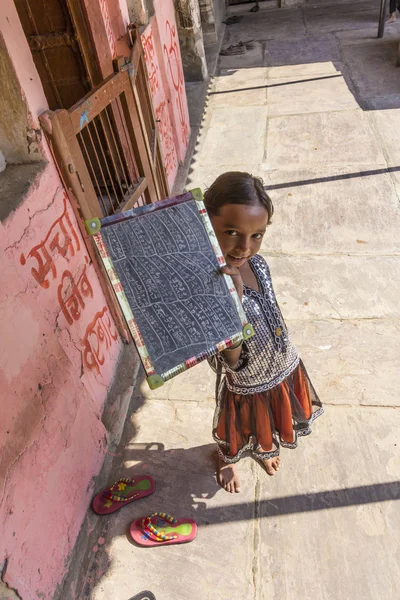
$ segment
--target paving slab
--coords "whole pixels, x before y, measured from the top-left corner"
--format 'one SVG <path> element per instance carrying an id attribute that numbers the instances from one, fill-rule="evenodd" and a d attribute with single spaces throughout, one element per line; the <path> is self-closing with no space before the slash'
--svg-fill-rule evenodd
<path id="1" fill-rule="evenodd" d="M 221 164 L 225 165 L 238 164 L 246 157 L 247 162 L 261 163 L 263 159 L 265 142 L 265 133 L 267 125 L 267 107 L 257 106 L 246 107 L 225 107 L 213 109 L 208 128 L 204 134 L 196 159 L 200 165 L 210 165 Z"/>
<path id="2" fill-rule="evenodd" d="M 360 14 L 367 11 L 376 13 L 376 9 L 380 7 L 380 0 L 366 1 L 358 1 L 352 2 L 348 0 L 345 2 L 334 2 L 331 1 L 326 3 L 316 2 L 305 2 L 303 8 L 303 12 L 306 17 L 313 16 L 322 17 L 320 16 L 333 17 L 332 21 L 339 15 L 350 15 L 355 25 L 358 25 L 358 29 L 362 28 L 362 24 L 360 21 Z"/>
<path id="3" fill-rule="evenodd" d="M 150 392 L 147 382 L 144 380 L 138 385 L 135 391 L 135 397 L 142 400 L 143 404 L 149 395 L 152 399 L 166 399 L 172 401 L 181 401 L 202 402 L 209 401 L 214 403 L 215 393 L 215 380 L 213 372 L 207 361 L 203 362 L 188 370 L 176 377 L 168 381 L 161 387 Z"/>
<path id="4" fill-rule="evenodd" d="M 244 494 L 231 495 L 220 489 L 215 480 L 215 449 L 211 443 L 212 407 L 207 403 L 180 402 L 175 404 L 164 400 L 153 400 L 149 398 L 141 411 L 133 416 L 134 427 L 137 432 L 133 440 L 127 439 L 122 458 L 126 473 L 150 473 L 157 481 L 157 489 L 153 496 L 118 512 L 110 518 L 101 551 L 108 554 L 108 568 L 104 577 L 98 576 L 90 596 L 91 600 L 126 600 L 139 591 L 149 589 L 161 600 L 212 598 L 231 598 L 235 600 L 249 600 L 253 599 L 252 565 L 253 525 L 250 518 L 242 521 L 238 518 L 245 506 L 249 517 L 254 513 L 254 478 L 252 460 L 244 461 L 241 467 Z M 170 511 L 173 515 L 195 517 L 200 530 L 195 541 L 188 545 L 144 549 L 132 544 L 128 531 L 131 521 L 154 510 Z M 221 568 L 230 574 L 221 584 Z M 232 544 L 232 526 L 235 539 L 240 540 L 240 544 Z"/>
<path id="5" fill-rule="evenodd" d="M 242 13 L 243 19 L 239 24 L 229 26 L 227 31 L 229 43 L 236 43 L 240 41 L 255 40 L 261 40 L 286 39 L 292 37 L 296 37 L 306 34 L 306 29 L 303 21 L 301 9 L 292 8 L 292 10 L 278 11 L 271 11 L 255 14 L 256 15 Z"/>
<path id="6" fill-rule="evenodd" d="M 327 62 L 340 63 L 342 59 L 339 45 L 334 35 L 328 34 L 323 36 L 317 35 L 309 35 L 301 37 L 290 37 L 284 40 L 266 41 L 266 58 L 268 66 L 299 65 L 297 64 Z"/>
<path id="7" fill-rule="evenodd" d="M 351 73 L 352 79 L 357 87 L 362 98 L 375 97 L 378 90 L 385 90 L 385 94 L 392 94 L 399 93 L 400 85 L 400 69 L 396 68 L 399 39 L 387 39 L 376 45 L 368 43 L 345 45 L 342 46 L 342 57 Z"/>
<path id="8" fill-rule="evenodd" d="M 309 7 L 304 8 L 304 19 L 306 24 L 307 32 L 311 34 L 327 32 L 336 32 L 346 30 L 356 30 L 360 28 L 377 27 L 379 16 L 379 8 L 366 9 L 365 3 L 354 3 L 354 6 L 346 5 L 333 6 L 316 9 Z"/>
<path id="9" fill-rule="evenodd" d="M 367 117 L 361 110 L 357 110 L 278 117 L 268 119 L 267 149 L 266 162 L 269 169 L 283 169 L 303 167 L 353 165 L 363 169 L 366 164 L 387 166 L 385 159 L 379 144 L 376 139 Z"/>
<path id="10" fill-rule="evenodd" d="M 209 107 L 248 106 L 262 106 L 266 104 L 267 100 L 267 69 L 264 67 L 241 69 L 229 69 L 221 70 L 214 80 L 208 96 Z"/>
<path id="11" fill-rule="evenodd" d="M 336 2 L 332 2 L 332 0 L 304 0 L 303 5 L 306 7 L 310 5 L 317 8 L 317 9 L 326 7 L 328 9 L 333 6 L 341 9 L 346 6 L 350 7 L 350 11 L 353 4 L 352 0 L 337 0 Z M 380 6 L 380 0 L 368 0 L 367 7 L 376 6 Z M 364 5 L 365 8 L 365 2 Z"/>
<path id="12" fill-rule="evenodd" d="M 400 287 L 400 256 L 365 256 L 349 255 L 295 256 L 271 255 L 261 250 L 270 266 L 273 279 L 280 303 L 287 302 L 282 308 L 287 319 L 357 319 L 400 318 L 400 305 L 398 301 L 398 294 Z"/>
<path id="13" fill-rule="evenodd" d="M 251 173 L 257 176 L 261 176 L 263 174 L 265 167 L 262 163 L 247 163 L 244 156 L 242 162 L 237 163 L 239 164 L 229 163 L 229 156 L 221 156 L 219 160 L 220 162 L 213 165 L 209 165 L 203 166 L 198 164 L 197 156 L 193 161 L 190 169 L 186 183 L 186 189 L 191 189 L 199 186 L 204 192 L 214 181 L 219 175 L 229 171 L 238 171 Z"/>
<path id="14" fill-rule="evenodd" d="M 268 68 L 268 83 L 272 80 L 291 77 L 295 80 L 299 79 L 301 80 L 316 77 L 331 76 L 341 74 L 342 65 L 336 61 L 334 65 L 331 61 L 324 61 L 322 62 L 318 62 L 293 64 L 278 66 L 273 66 Z"/>
<path id="15" fill-rule="evenodd" d="M 350 598 L 370 600 L 396 597 L 396 580 L 393 576 L 398 567 L 400 513 L 396 502 L 400 493 L 398 477 L 400 466 L 400 454 L 397 432 L 400 422 L 400 412 L 391 409 L 329 407 L 323 416 L 314 423 L 312 436 L 300 440 L 298 450 L 282 453 L 283 463 L 278 476 L 268 480 L 260 476 L 259 540 L 260 566 L 258 576 L 259 598 L 285 600 L 313 597 L 319 600 L 346 600 Z"/>
<path id="16" fill-rule="evenodd" d="M 399 205 L 400 189 L 393 181 L 392 174 L 385 168 L 366 164 L 361 167 L 329 168 L 323 167 L 316 169 L 263 171 L 261 166 L 260 173 L 264 178 L 275 207 L 275 212 L 272 225 L 268 228 L 263 244 L 264 252 L 301 254 L 308 253 L 396 254 L 400 254 L 400 216 Z M 385 123 L 387 133 L 391 136 L 389 124 Z M 398 165 L 400 165 L 400 150 L 396 150 L 399 156 Z M 282 230 L 286 232 L 283 237 Z"/>
<path id="17" fill-rule="evenodd" d="M 400 146 L 398 133 L 400 126 L 400 110 L 393 108 L 395 109 L 379 110 L 371 111 L 370 116 L 377 138 L 379 138 L 383 147 L 387 162 L 390 167 L 400 167 Z M 398 93 L 397 100 L 400 108 L 400 99 Z"/>
<path id="18" fill-rule="evenodd" d="M 363 102 L 363 106 L 364 110 L 372 111 L 379 110 L 398 109 L 400 106 L 399 94 L 391 94 L 389 95 L 381 95 L 373 96 L 366 98 Z"/>
<path id="19" fill-rule="evenodd" d="M 358 104 L 340 72 L 330 75 L 315 76 L 301 80 L 294 75 L 269 82 L 267 90 L 268 113 L 269 117 L 310 113 L 321 112 L 327 112 L 358 109 Z"/>
<path id="20" fill-rule="evenodd" d="M 355 30 L 347 30 L 335 32 L 335 36 L 340 45 L 350 45 L 362 43 L 368 43 L 374 47 L 378 47 L 382 44 L 384 44 L 389 40 L 398 40 L 400 36 L 400 22 L 398 21 L 393 25 L 385 27 L 384 38 L 377 38 L 377 33 L 378 19 L 374 24 L 366 28 L 362 28 Z"/>
<path id="21" fill-rule="evenodd" d="M 303 358 L 316 390 L 324 404 L 400 407 L 400 393 L 397 383 L 397 374 L 400 369 L 400 320 L 390 319 L 365 320 L 361 319 L 347 320 L 287 320 L 294 341 L 298 350 Z M 284 313 L 287 306 L 280 303 Z"/>

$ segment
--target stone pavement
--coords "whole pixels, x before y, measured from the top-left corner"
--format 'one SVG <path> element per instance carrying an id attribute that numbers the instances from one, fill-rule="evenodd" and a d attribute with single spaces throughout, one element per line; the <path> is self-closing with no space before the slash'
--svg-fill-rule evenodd
<path id="1" fill-rule="evenodd" d="M 248 14 L 249 5 L 236 6 L 234 12 L 245 15 L 241 23 L 229 27 L 230 43 L 255 39 L 255 48 L 242 56 L 221 57 L 218 74 L 211 84 L 199 135 L 186 187 L 207 187 L 221 171 L 248 170 L 265 178 L 277 211 L 261 251 L 270 264 L 280 305 L 327 412 L 314 423 L 312 436 L 300 439 L 297 451 L 283 450 L 280 474 L 270 479 L 249 457 L 241 461 L 242 494 L 230 495 L 218 488 L 214 476 L 214 451 L 210 432 L 213 412 L 213 375 L 204 363 L 151 393 L 141 381 L 134 390 L 134 410 L 119 446 L 108 460 L 109 479 L 149 472 L 158 481 L 155 495 L 101 520 L 89 512 L 85 529 L 87 551 L 78 555 L 62 596 L 63 600 L 127 600 L 144 589 L 152 590 L 158 600 L 393 600 L 399 596 L 400 562 L 400 398 L 398 377 L 400 362 L 400 209 L 400 69 L 395 68 L 400 23 L 388 28 L 384 39 L 376 40 L 379 1 L 331 3 L 317 0 L 291 10 L 278 10 L 263 2 L 259 14 Z M 141 550 L 130 542 L 128 530 L 132 520 L 158 509 L 198 519 L 199 537 L 190 545 Z M 96 490 L 105 483 L 99 478 Z"/>

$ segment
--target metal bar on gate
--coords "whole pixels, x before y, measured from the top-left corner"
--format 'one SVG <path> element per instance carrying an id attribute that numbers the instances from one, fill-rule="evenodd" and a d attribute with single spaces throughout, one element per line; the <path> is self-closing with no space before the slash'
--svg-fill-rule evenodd
<path id="1" fill-rule="evenodd" d="M 130 93 L 126 93 L 121 96 L 121 102 L 123 113 L 126 117 L 125 122 L 135 155 L 138 157 L 137 164 L 140 175 L 146 177 L 148 184 L 145 194 L 146 196 L 146 202 L 154 202 L 160 199 L 159 197 L 156 185 L 156 180 L 152 169 L 150 156 L 148 154 L 145 138 L 146 134 L 143 130 L 144 126 L 141 120 L 139 110 L 136 104 L 136 99 L 134 94 Z"/>
<path id="2" fill-rule="evenodd" d="M 108 126 L 104 118 L 104 112 L 108 113 L 107 112 L 107 106 L 103 112 L 98 115 L 106 142 L 108 148 L 109 154 L 111 160 L 115 175 L 115 179 L 119 186 L 122 201 L 124 194 L 120 181 L 117 167 L 115 162 L 113 150 L 108 130 Z M 118 207 L 120 205 L 120 201 L 114 185 L 114 177 L 111 177 L 110 171 L 110 167 L 107 161 L 107 166 L 113 186 L 114 191 Z"/>
<path id="3" fill-rule="evenodd" d="M 119 204 L 119 203 L 117 194 L 115 188 L 113 178 L 112 178 L 107 158 L 104 151 L 103 146 L 101 142 L 96 123 L 96 122 L 95 118 L 92 122 L 92 123 L 94 127 L 103 158 L 108 174 L 114 194 L 115 199 L 117 203 L 117 209 Z M 106 133 L 103 128 L 103 132 L 106 142 L 107 146 L 108 142 L 107 138 Z M 114 210 L 114 205 L 113 208 Z"/>
<path id="4" fill-rule="evenodd" d="M 120 105 L 122 99 L 118 98 L 117 103 L 118 111 L 121 122 L 122 127 L 129 150 L 130 155 L 131 159 L 133 165 L 136 165 L 136 162 L 133 149 L 132 146 L 132 141 L 129 136 L 126 130 L 126 125 L 125 118 L 123 114 L 123 110 Z M 129 176 L 131 181 L 131 185 L 134 187 L 135 183 L 132 179 L 131 173 L 130 173 L 128 168 Z"/>
<path id="5" fill-rule="evenodd" d="M 99 198 L 101 201 L 105 214 L 108 212 L 104 203 L 104 201 L 99 185 L 94 168 L 92 162 L 90 158 L 90 155 L 87 149 L 83 134 L 79 132 L 78 137 L 81 140 L 82 146 L 85 152 L 87 160 L 91 170 L 92 176 L 92 182 L 95 181 L 95 184 L 97 188 Z"/>
<path id="6" fill-rule="evenodd" d="M 387 0 L 381 0 L 380 12 L 379 21 L 378 32 L 377 37 L 381 39 L 384 35 L 385 24 L 385 20 L 386 8 Z"/>
<path id="7" fill-rule="evenodd" d="M 128 189 L 130 188 L 129 184 L 121 157 L 118 146 L 118 144 L 115 137 L 113 128 L 108 112 L 108 108 L 110 107 L 106 107 L 105 111 L 107 118 L 109 129 L 110 129 L 114 144 L 119 161 L 122 174 L 125 179 L 125 182 Z M 118 177 L 118 182 L 121 190 L 122 196 L 123 198 L 124 194 L 121 184 L 121 182 L 119 176 Z M 116 167 L 114 164 L 114 168 L 116 169 Z"/>
<path id="8" fill-rule="evenodd" d="M 99 156 L 94 143 L 93 138 L 90 131 L 90 126 L 88 125 L 87 129 L 92 145 L 96 158 L 99 168 L 104 184 L 108 198 L 110 202 L 111 208 L 115 213 L 114 208 L 109 191 L 104 174 L 101 164 Z"/>

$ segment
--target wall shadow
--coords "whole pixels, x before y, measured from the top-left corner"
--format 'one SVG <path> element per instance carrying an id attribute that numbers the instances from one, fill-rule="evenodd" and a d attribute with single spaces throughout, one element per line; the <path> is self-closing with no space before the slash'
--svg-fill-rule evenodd
<path id="1" fill-rule="evenodd" d="M 265 185 L 266 190 L 270 191 L 295 187 L 299 187 L 314 184 L 331 182 L 333 181 L 348 180 L 356 178 L 368 177 L 391 173 L 400 171 L 400 165 L 395 167 L 390 167 L 378 169 L 373 169 L 369 170 L 322 177 L 318 177 L 314 178 L 288 182 L 277 184 Z"/>
<path id="2" fill-rule="evenodd" d="M 400 38 L 400 26 L 396 24 L 386 27 L 384 38 L 377 38 L 380 9 L 380 0 L 367 0 L 363 2 L 319 3 L 308 3 L 290 10 L 270 10 L 251 15 L 245 5 L 234 12 L 242 18 L 240 22 L 226 29 L 225 46 L 241 42 L 253 41 L 255 46 L 243 55 L 226 57 L 220 56 L 218 64 L 219 75 L 229 76 L 229 71 L 258 67 L 285 67 L 318 63 L 331 63 L 344 78 L 349 89 L 363 110 L 378 110 L 400 108 L 400 68 L 396 67 Z M 285 78 L 292 76 L 288 68 Z"/>

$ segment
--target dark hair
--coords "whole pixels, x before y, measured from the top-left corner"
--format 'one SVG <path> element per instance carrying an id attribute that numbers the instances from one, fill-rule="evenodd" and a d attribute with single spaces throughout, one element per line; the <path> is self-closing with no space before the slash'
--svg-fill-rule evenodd
<path id="1" fill-rule="evenodd" d="M 226 204 L 238 204 L 247 205 L 260 204 L 267 210 L 269 222 L 271 220 L 274 210 L 272 201 L 266 192 L 264 186 L 262 179 L 245 172 L 227 172 L 219 176 L 205 193 L 204 198 L 205 205 L 210 216 L 214 216 L 218 214 L 220 208 Z"/>

